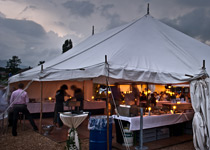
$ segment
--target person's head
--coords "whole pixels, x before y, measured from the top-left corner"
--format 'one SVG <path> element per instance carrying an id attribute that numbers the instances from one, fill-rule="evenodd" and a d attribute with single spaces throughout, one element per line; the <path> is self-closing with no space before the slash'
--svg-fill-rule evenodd
<path id="1" fill-rule="evenodd" d="M 67 90 L 68 88 L 69 87 L 65 84 L 61 86 L 60 89 L 63 90 Z"/>
<path id="2" fill-rule="evenodd" d="M 73 90 L 77 89 L 78 88 L 74 85 L 72 85 L 71 88 Z"/>
<path id="3" fill-rule="evenodd" d="M 24 88 L 24 84 L 23 83 L 19 83 L 18 86 L 19 89 L 23 89 Z"/>

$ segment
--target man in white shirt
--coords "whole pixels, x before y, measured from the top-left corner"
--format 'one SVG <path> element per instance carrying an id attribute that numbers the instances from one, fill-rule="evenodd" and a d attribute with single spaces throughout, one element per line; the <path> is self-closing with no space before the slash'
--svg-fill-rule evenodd
<path id="1" fill-rule="evenodd" d="M 24 86 L 21 82 L 18 86 L 18 89 L 13 92 L 10 99 L 10 104 L 12 104 L 13 108 L 13 119 L 12 134 L 13 136 L 17 136 L 17 123 L 19 112 L 22 112 L 30 122 L 34 130 L 37 131 L 38 129 L 30 113 L 27 108 L 27 104 L 29 101 L 29 99 L 26 91 L 23 90 Z"/>

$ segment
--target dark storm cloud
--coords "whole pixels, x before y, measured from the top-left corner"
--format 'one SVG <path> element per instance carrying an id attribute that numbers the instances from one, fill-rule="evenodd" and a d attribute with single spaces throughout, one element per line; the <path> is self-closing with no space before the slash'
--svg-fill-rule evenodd
<path id="1" fill-rule="evenodd" d="M 171 26 L 183 32 L 188 35 L 198 39 L 205 43 L 206 41 L 210 41 L 210 28 L 209 30 L 210 24 L 210 16 L 207 14 L 210 14 L 210 10 L 204 9 L 197 9 L 185 15 L 172 20 L 168 19 L 161 20 L 170 26 Z"/>
<path id="2" fill-rule="evenodd" d="M 209 7 L 210 5 L 210 1 L 208 0 L 189 0 L 191 1 L 187 0 L 179 0 L 175 1 L 175 2 L 180 5 L 184 5 L 186 7 Z"/>
<path id="3" fill-rule="evenodd" d="M 45 34 L 45 32 L 41 25 L 38 24 L 32 21 L 24 20 L 7 19 L 5 18 L 6 19 L 1 19 L 0 26 L 3 27 L 8 27 L 6 28 L 16 32 L 17 34 L 22 35 L 27 35 L 31 36 L 36 37 L 44 36 Z"/>
<path id="4" fill-rule="evenodd" d="M 110 23 L 108 24 L 106 28 L 109 29 L 111 29 L 119 26 L 126 23 L 127 22 L 122 21 L 119 14 L 115 13 L 111 13 L 111 9 L 114 8 L 114 5 L 109 4 L 107 5 L 103 5 L 101 8 L 101 15 L 105 17 Z"/>
<path id="5" fill-rule="evenodd" d="M 41 25 L 38 24 L 32 21 L 22 20 L 8 19 L 4 18 L 0 18 L 0 54 L 5 54 L 1 56 L 0 57 L 1 60 L 6 60 L 10 59 L 13 55 L 19 56 L 19 57 L 22 61 L 22 65 L 27 66 L 35 66 L 37 65 L 39 61 L 47 60 L 48 59 L 57 56 L 60 52 L 61 54 L 61 44 L 63 41 L 63 39 L 58 37 L 58 35 L 51 31 L 52 32 L 46 32 Z"/>
<path id="6" fill-rule="evenodd" d="M 95 5 L 91 3 L 88 1 L 77 1 L 71 0 L 73 1 L 68 1 L 64 3 L 63 4 L 64 7 L 69 10 L 71 14 L 76 15 L 82 17 L 86 17 L 91 15 L 94 11 Z"/>

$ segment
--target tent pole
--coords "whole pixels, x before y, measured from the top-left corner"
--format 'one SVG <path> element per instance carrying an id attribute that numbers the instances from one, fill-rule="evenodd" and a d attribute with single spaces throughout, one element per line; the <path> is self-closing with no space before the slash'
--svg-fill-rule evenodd
<path id="1" fill-rule="evenodd" d="M 42 131 L 42 116 L 43 106 L 42 102 L 43 98 L 43 83 L 44 82 L 40 81 L 40 93 L 41 91 L 40 96 L 41 100 L 40 101 L 40 117 L 39 130 L 40 135 Z M 41 74 L 43 71 L 43 65 L 41 65 Z"/>
<path id="2" fill-rule="evenodd" d="M 203 65 L 202 69 L 205 70 L 206 69 L 205 66 L 205 60 L 203 60 Z"/>
<path id="3" fill-rule="evenodd" d="M 85 97 L 85 93 L 84 95 L 85 91 L 85 79 L 83 82 L 83 97 Z"/>
<path id="4" fill-rule="evenodd" d="M 146 98 L 148 103 L 148 83 L 146 83 L 147 87 L 147 93 Z"/>
<path id="5" fill-rule="evenodd" d="M 107 150 L 109 150 L 109 107 L 108 109 L 109 104 L 108 91 L 108 83 L 109 71 L 107 59 L 107 55 L 105 55 L 105 64 L 107 65 L 107 69 L 108 75 L 106 77 L 106 92 L 107 90 L 106 95 L 106 104 L 107 118 Z"/>
<path id="6" fill-rule="evenodd" d="M 92 26 L 92 35 L 94 35 L 94 26 Z"/>

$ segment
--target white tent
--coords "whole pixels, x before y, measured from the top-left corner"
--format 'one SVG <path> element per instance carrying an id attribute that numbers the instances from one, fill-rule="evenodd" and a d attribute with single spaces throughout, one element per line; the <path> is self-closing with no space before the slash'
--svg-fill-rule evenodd
<path id="1" fill-rule="evenodd" d="M 30 70 L 14 76 L 9 79 L 9 83 L 13 83 L 21 81 L 49 81 L 84 80 L 91 80 L 97 83 L 105 83 L 106 76 L 110 76 L 110 82 L 142 82 L 162 84 L 171 83 L 171 84 L 189 81 L 189 77 L 184 74 L 195 76 L 200 75 L 200 76 L 205 75 L 206 72 L 201 69 L 203 65 L 203 59 L 206 63 L 206 71 L 210 73 L 210 47 L 168 26 L 149 15 L 145 15 L 145 16 L 130 23 L 108 31 L 94 35 L 90 37 L 67 52 L 50 61 L 45 63 L 42 72 L 40 67 L 37 67 Z M 199 116 L 200 111 L 205 111 L 195 106 L 198 103 L 192 103 L 196 113 L 194 120 L 194 142 L 200 141 L 196 138 L 203 135 L 206 128 L 199 128 L 199 122 L 209 122 L 209 120 L 199 120 L 200 114 Z M 201 142 L 207 148 L 205 141 L 210 139 L 207 133 Z M 199 150 L 200 145 L 195 142 L 195 147 Z M 107 60 L 108 66 L 105 62 L 105 55 L 107 55 Z M 194 89 L 196 85 L 191 84 L 191 88 Z M 206 103 L 204 101 L 201 105 Z M 208 112 L 207 110 L 204 114 Z"/>
<path id="2" fill-rule="evenodd" d="M 104 77 L 108 75 L 105 60 L 105 55 L 107 55 L 109 67 L 109 73 L 110 81 L 128 81 L 154 83 L 158 83 L 162 84 L 169 83 L 178 83 L 185 82 L 189 77 L 185 76 L 185 74 L 194 75 L 200 73 L 203 61 L 205 59 L 208 73 L 210 70 L 210 47 L 168 26 L 149 15 L 145 15 L 145 16 L 128 24 L 109 30 L 105 32 L 93 35 L 67 52 L 59 56 L 44 64 L 43 72 L 41 72 L 40 66 L 14 76 L 9 79 L 9 83 L 21 81 L 31 81 L 29 80 L 40 81 L 79 80 L 93 79 L 93 82 L 104 83 Z"/>

